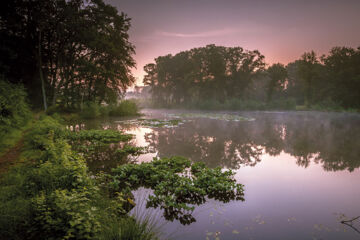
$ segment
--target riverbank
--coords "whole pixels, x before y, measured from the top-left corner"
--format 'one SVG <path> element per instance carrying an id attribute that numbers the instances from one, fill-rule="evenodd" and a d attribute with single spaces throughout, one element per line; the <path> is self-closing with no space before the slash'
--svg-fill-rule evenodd
<path id="1" fill-rule="evenodd" d="M 98 177 L 94 178 L 88 170 L 84 157 L 73 150 L 69 144 L 74 143 L 89 147 L 102 144 L 129 140 L 132 137 L 119 132 L 99 131 L 88 131 L 81 134 L 72 133 L 64 127 L 56 120 L 47 116 L 41 116 L 29 131 L 25 133 L 21 146 L 18 164 L 5 173 L 1 179 L 0 186 L 0 230 L 2 239 L 61 239 L 65 238 L 78 239 L 125 239 L 129 236 L 133 239 L 158 239 L 157 234 L 148 227 L 125 214 L 131 209 L 131 203 L 125 195 L 110 196 L 108 191 L 102 185 Z"/>
<path id="2" fill-rule="evenodd" d="M 201 110 L 222 111 L 308 111 L 331 112 L 360 112 L 360 109 L 350 108 L 345 108 L 338 104 L 334 102 L 330 101 L 313 104 L 308 106 L 304 105 L 298 105 L 294 99 L 275 100 L 270 102 L 265 102 L 253 100 L 249 100 L 231 99 L 221 103 L 215 100 L 208 100 L 196 103 L 168 104 L 159 104 L 154 102 L 150 99 L 141 99 L 137 101 L 139 106 L 144 108 L 165 109 Z"/>

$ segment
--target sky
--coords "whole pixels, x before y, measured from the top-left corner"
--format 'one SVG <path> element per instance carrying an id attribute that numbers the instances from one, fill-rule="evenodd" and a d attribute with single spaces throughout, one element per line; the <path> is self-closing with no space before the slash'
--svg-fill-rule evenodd
<path id="1" fill-rule="evenodd" d="M 143 68 L 146 64 L 154 62 L 155 57 L 176 53 L 196 47 L 202 47 L 208 44 L 213 44 L 231 47 L 238 46 L 248 50 L 259 50 L 265 57 L 266 64 L 281 63 L 286 64 L 299 58 L 304 52 L 313 50 L 319 55 L 328 53 L 332 47 L 339 46 L 356 47 L 360 46 L 360 0 L 210 0 L 103 0 L 126 14 L 131 18 L 130 41 L 136 46 L 136 54 L 134 58 L 137 63 L 137 68 L 133 70 L 133 74 L 137 79 L 137 84 L 141 86 L 144 73 Z"/>

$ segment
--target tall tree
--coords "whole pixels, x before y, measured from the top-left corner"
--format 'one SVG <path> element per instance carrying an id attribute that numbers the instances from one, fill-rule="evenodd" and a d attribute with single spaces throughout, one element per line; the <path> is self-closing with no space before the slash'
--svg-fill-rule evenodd
<path id="1" fill-rule="evenodd" d="M 5 0 L 1 2 L 0 29 L 1 43 L 0 54 L 1 71 L 9 81 L 24 83 L 30 93 L 30 98 L 35 99 L 34 104 L 39 106 L 39 97 L 42 89 L 46 90 L 46 101 L 53 105 L 57 103 L 74 106 L 84 98 L 89 101 L 112 101 L 134 83 L 134 78 L 129 70 L 136 65 L 133 59 L 134 47 L 129 41 L 128 31 L 130 27 L 130 19 L 123 13 L 119 14 L 115 7 L 106 4 L 101 0 L 51 0 L 47 1 Z M 23 45 L 19 50 L 18 45 Z"/>
<path id="2" fill-rule="evenodd" d="M 266 71 L 268 75 L 269 79 L 267 86 L 267 101 L 269 102 L 272 100 L 273 92 L 279 89 L 283 89 L 287 76 L 287 71 L 284 66 L 283 64 L 277 63 L 278 64 L 274 64 L 267 69 Z"/>
<path id="3" fill-rule="evenodd" d="M 304 97 L 305 101 L 305 105 L 308 106 L 312 103 L 313 91 L 313 85 L 318 75 L 316 71 L 316 66 L 319 65 L 319 62 L 315 52 L 311 51 L 312 52 L 308 52 L 304 53 L 301 57 L 298 73 L 304 83 L 305 89 L 305 95 Z"/>

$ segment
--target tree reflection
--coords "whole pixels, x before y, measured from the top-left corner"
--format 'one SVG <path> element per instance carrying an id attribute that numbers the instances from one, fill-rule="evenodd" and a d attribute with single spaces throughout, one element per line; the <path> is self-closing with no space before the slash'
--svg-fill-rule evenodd
<path id="1" fill-rule="evenodd" d="M 345 170 L 352 171 L 360 166 L 360 142 L 355 140 L 360 138 L 360 118 L 355 115 L 348 115 L 325 113 L 313 113 L 288 113 L 284 114 L 278 113 L 258 113 L 254 122 L 230 122 L 208 119 L 195 119 L 178 128 L 157 128 L 152 132 L 145 135 L 146 140 L 152 148 L 157 149 L 161 157 L 176 155 L 184 156 L 194 161 L 202 161 L 211 167 L 221 166 L 234 169 L 244 166 L 254 166 L 261 161 L 261 157 L 265 154 L 276 156 L 283 152 L 295 157 L 298 165 L 306 168 L 312 163 L 321 164 L 326 171 L 332 171 Z"/>

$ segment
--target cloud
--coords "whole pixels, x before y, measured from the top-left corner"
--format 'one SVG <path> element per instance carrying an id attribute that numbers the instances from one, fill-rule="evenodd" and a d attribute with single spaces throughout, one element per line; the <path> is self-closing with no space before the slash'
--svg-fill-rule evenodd
<path id="1" fill-rule="evenodd" d="M 169 37 L 188 38 L 196 38 L 215 37 L 219 36 L 230 35 L 239 32 L 239 30 L 238 29 L 230 28 L 226 28 L 224 29 L 214 30 L 202 32 L 194 33 L 179 33 L 173 32 L 159 31 L 158 34 L 164 36 Z"/>

